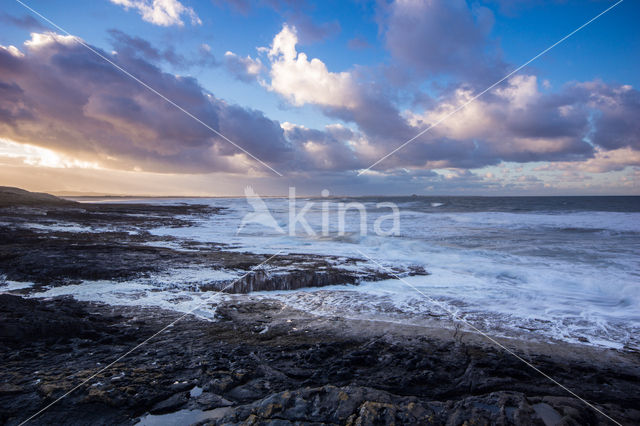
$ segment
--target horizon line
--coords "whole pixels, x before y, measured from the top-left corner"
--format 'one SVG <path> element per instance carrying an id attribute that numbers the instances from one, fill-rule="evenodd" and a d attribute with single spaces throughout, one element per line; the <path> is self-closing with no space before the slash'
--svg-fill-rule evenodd
<path id="1" fill-rule="evenodd" d="M 326 199 L 345 198 L 415 198 L 428 197 L 469 198 L 473 197 L 480 198 L 506 198 L 545 197 L 640 197 L 640 194 L 558 194 L 516 195 L 512 194 L 496 195 L 460 194 L 400 194 L 396 195 L 370 194 L 351 195 L 347 194 L 339 195 L 332 195 L 325 197 L 319 195 L 298 195 L 294 197 L 295 199 L 310 198 Z M 84 194 L 70 195 L 63 192 L 49 192 L 49 194 L 64 198 L 162 198 L 166 199 L 177 198 L 200 198 L 204 199 L 211 198 L 245 198 L 245 194 L 233 195 L 134 195 L 104 194 L 99 195 L 93 194 Z M 282 195 L 260 195 L 261 198 L 290 198 L 288 194 Z"/>

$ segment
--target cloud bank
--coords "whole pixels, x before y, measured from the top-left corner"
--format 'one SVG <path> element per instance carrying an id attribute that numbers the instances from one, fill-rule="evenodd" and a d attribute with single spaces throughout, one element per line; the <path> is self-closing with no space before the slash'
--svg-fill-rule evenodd
<path id="1" fill-rule="evenodd" d="M 496 89 L 462 109 L 385 161 L 381 168 L 389 170 L 395 168 L 478 168 L 503 162 L 580 161 L 592 158 L 596 151 L 627 147 L 638 148 L 639 138 L 638 121 L 631 118 L 638 115 L 640 92 L 629 86 L 613 86 L 600 82 L 570 83 L 557 92 L 549 92 L 542 89 L 536 76 L 521 74 L 512 77 Z M 296 29 L 285 25 L 268 49 L 269 66 L 267 87 L 295 106 L 315 105 L 326 115 L 356 125 L 360 132 L 359 143 L 347 140 L 334 142 L 349 146 L 361 167 L 366 167 L 424 129 L 446 117 L 453 111 L 470 100 L 477 92 L 474 84 L 462 83 L 431 100 L 422 112 L 401 111 L 393 99 L 392 88 L 378 84 L 362 69 L 333 72 L 318 58 L 310 58 L 303 52 L 298 51 Z M 414 4 L 407 1 L 398 6 Z"/>
<path id="2" fill-rule="evenodd" d="M 396 68 L 389 65 L 333 69 L 320 58 L 312 57 L 301 44 L 303 32 L 292 21 L 283 25 L 267 47 L 260 48 L 257 57 L 227 51 L 218 64 L 207 45 L 203 45 L 204 56 L 195 61 L 169 47 L 157 48 L 145 40 L 116 30 L 110 32 L 114 53 L 97 50 L 265 162 L 284 173 L 331 179 L 350 178 L 429 126 L 441 120 L 507 72 L 497 44 L 491 38 L 494 17 L 488 9 L 458 1 L 399 1 L 381 5 L 380 36 Z M 88 164 L 118 170 L 187 174 L 221 172 L 239 174 L 266 173 L 265 169 L 234 147 L 78 44 L 74 38 L 40 31 L 20 47 L 0 46 L 0 138 L 58 152 L 67 164 Z M 532 72 L 517 74 L 390 157 L 363 178 L 385 177 L 390 184 L 434 180 L 452 185 L 481 185 L 499 178 L 493 172 L 481 176 L 472 170 L 509 163 L 545 163 L 544 171 L 598 173 L 613 172 L 640 165 L 640 91 L 628 85 L 617 85 L 601 81 L 571 82 L 552 91 Z M 168 63 L 172 69 L 220 65 L 237 79 L 271 91 L 292 107 L 311 106 L 334 123 L 315 130 L 296 123 L 274 121 L 259 110 L 231 104 L 205 89 L 196 79 L 165 72 L 160 67 Z M 196 26 L 201 22 L 193 10 L 176 1 L 111 0 L 129 9 L 136 9 L 146 21 L 163 26 L 182 26 L 187 19 Z M 422 83 L 447 75 L 446 85 L 426 87 Z M 23 19 L 13 24 L 34 28 L 31 22 Z M 318 38 L 328 37 L 336 28 L 326 33 L 318 29 Z M 538 184 L 531 178 L 525 178 L 520 184 Z M 446 175 L 432 172 L 450 168 Z"/>
<path id="3" fill-rule="evenodd" d="M 0 137 L 52 149 L 82 159 L 89 159 L 110 168 L 159 172 L 203 172 L 224 171 L 245 173 L 252 163 L 234 147 L 76 42 L 73 37 L 47 33 L 35 33 L 25 44 L 24 52 L 14 47 L 0 47 Z M 290 149 L 279 124 L 265 117 L 261 112 L 226 103 L 203 89 L 195 79 L 166 73 L 142 57 L 129 55 L 126 48 L 113 55 L 100 51 L 119 65 L 252 153 L 276 165 Z"/>

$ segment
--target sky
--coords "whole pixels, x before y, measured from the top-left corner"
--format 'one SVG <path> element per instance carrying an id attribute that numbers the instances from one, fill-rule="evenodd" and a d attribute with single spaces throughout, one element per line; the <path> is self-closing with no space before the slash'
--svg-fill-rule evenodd
<path id="1" fill-rule="evenodd" d="M 68 1 L 4 0 L 0 9 L 0 185 L 64 194 L 180 195 L 209 196 L 241 195 L 249 184 L 261 195 L 283 195 L 293 186 L 299 195 L 319 195 L 324 188 L 337 195 L 640 195 L 640 2 L 598 0 L 338 0 L 122 0 Z M 605 13 L 546 52 L 544 51 L 609 8 Z"/>

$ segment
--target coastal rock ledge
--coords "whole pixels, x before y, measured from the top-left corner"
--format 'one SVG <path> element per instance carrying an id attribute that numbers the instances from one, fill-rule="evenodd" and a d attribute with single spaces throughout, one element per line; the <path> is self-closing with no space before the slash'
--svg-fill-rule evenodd
<path id="1" fill-rule="evenodd" d="M 180 317 L 179 313 L 150 308 L 112 306 L 60 298 L 36 300 L 0 294 L 0 424 L 15 426 L 88 379 L 84 384 L 32 420 L 33 425 L 141 425 L 166 424 L 203 425 L 374 425 L 382 424 L 455 425 L 608 425 L 610 421 L 511 355 L 478 339 L 478 335 L 397 324 L 315 316 L 290 307 L 279 301 L 238 295 L 217 307 L 221 315 L 216 321 L 205 321 L 191 316 L 183 317 L 164 333 L 156 333 Z M 512 341 L 506 343 L 529 361 L 623 425 L 639 425 L 640 363 L 637 354 L 555 344 L 540 348 Z M 137 346 L 107 370 L 102 368 Z"/>

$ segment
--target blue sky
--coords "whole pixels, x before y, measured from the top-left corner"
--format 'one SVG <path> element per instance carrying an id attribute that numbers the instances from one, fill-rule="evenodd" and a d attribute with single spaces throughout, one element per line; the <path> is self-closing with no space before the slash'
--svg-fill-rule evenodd
<path id="1" fill-rule="evenodd" d="M 180 112 L 113 69 L 103 76 L 100 59 L 15 1 L 2 3 L 0 39 L 5 55 L 0 57 L 0 85 L 10 88 L 0 106 L 0 144 L 1 180 L 8 184 L 46 191 L 218 195 L 240 194 L 247 183 L 268 194 L 284 193 L 291 184 L 312 195 L 324 188 L 344 194 L 640 194 L 640 135 L 635 118 L 640 114 L 640 35 L 637 28 L 640 2 L 626 0 L 477 101 L 375 167 L 366 168 L 411 137 L 611 5 L 613 1 L 363 1 L 212 0 L 192 1 L 102 0 L 93 2 L 25 1 L 27 5 L 110 58 L 212 126 L 256 158 L 283 174 L 282 178 Z M 66 92 L 42 86 L 48 77 Z M 35 39 L 31 33 L 55 34 Z"/>

